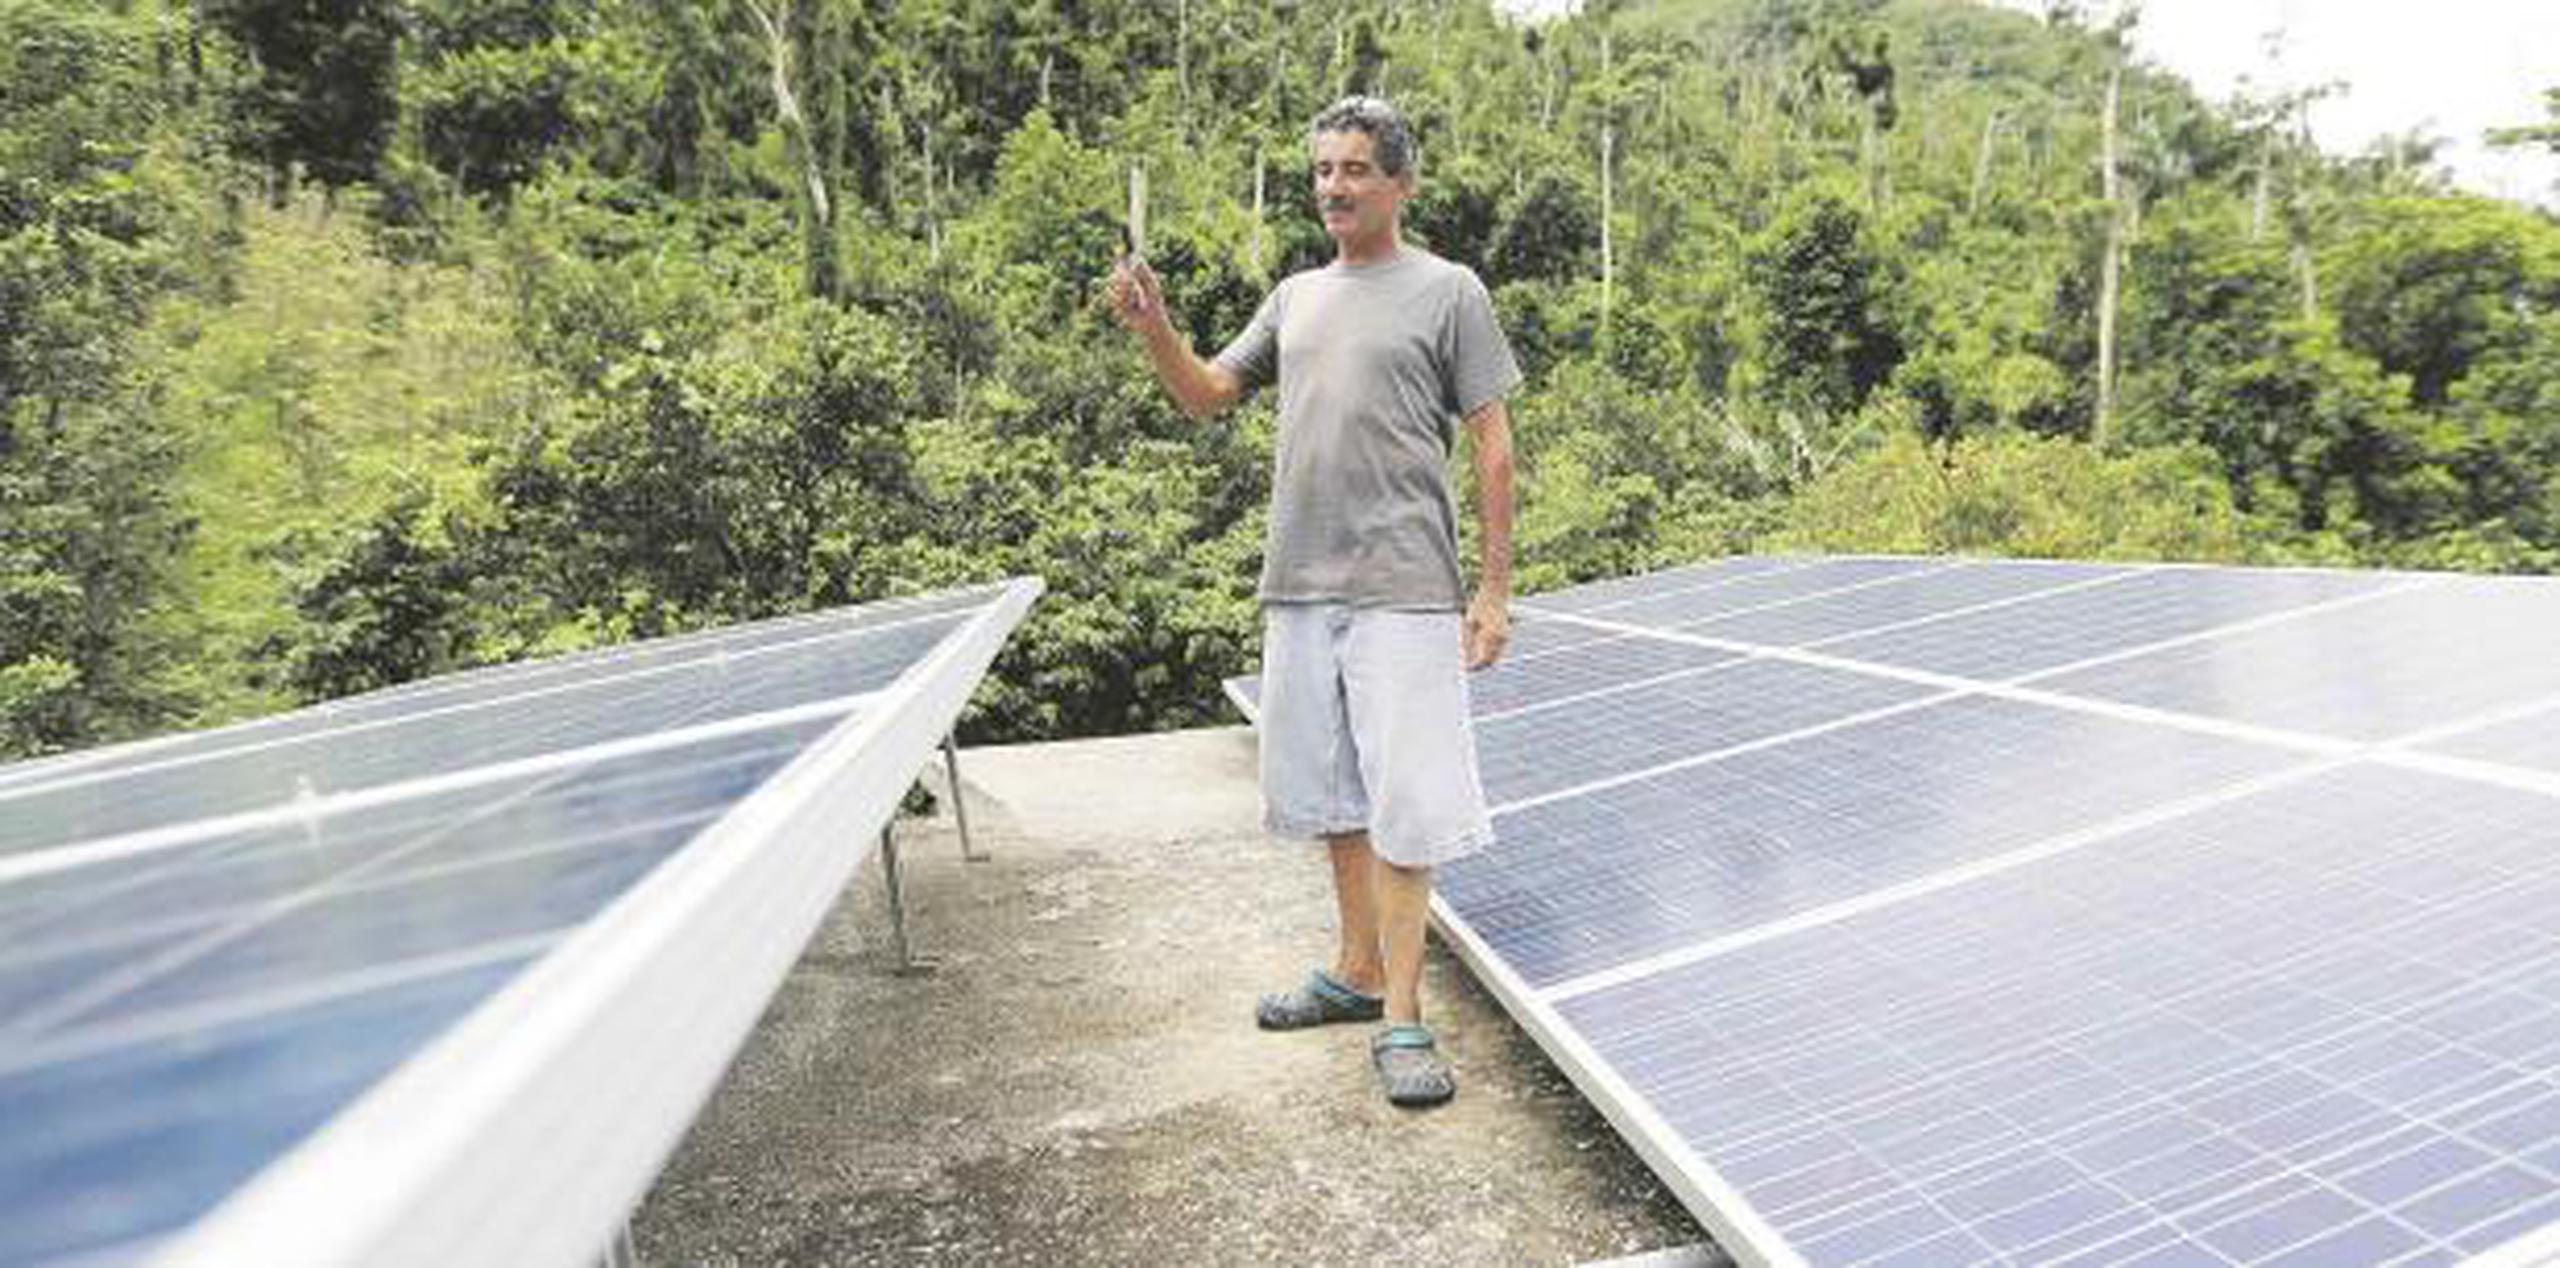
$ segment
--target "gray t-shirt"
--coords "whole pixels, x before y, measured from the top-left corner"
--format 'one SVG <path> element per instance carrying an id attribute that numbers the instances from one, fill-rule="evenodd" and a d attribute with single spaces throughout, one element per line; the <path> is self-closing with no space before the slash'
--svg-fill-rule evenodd
<path id="1" fill-rule="evenodd" d="M 1279 396 L 1273 492 L 1260 594 L 1264 603 L 1325 601 L 1410 610 L 1456 610 L 1465 599 L 1457 561 L 1456 513 L 1446 474 L 1457 421 L 1516 386 L 1521 377 L 1483 285 L 1473 272 L 1407 244 L 1388 260 L 1355 266 L 1337 263 L 1291 276 L 1274 288 L 1246 329 L 1215 357 L 1252 389 L 1277 378 Z"/>

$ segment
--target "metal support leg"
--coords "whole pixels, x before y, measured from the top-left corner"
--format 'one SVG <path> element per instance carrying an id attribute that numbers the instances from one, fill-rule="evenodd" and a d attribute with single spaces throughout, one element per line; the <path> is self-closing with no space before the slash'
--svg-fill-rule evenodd
<path id="1" fill-rule="evenodd" d="M 640 1268 L 640 1261 L 627 1219 L 606 1246 L 599 1260 L 600 1268 Z"/>
<path id="2" fill-rule="evenodd" d="M 991 856 L 975 851 L 970 832 L 958 765 L 956 733 L 947 733 L 943 744 L 949 793 L 960 836 L 961 851 L 964 862 L 988 862 Z"/>
<path id="3" fill-rule="evenodd" d="M 917 975 L 931 972 L 936 965 L 930 957 L 922 957 L 913 953 L 907 931 L 898 853 L 892 825 L 884 825 L 881 832 L 881 846 L 893 940 L 898 954 L 897 972 L 903 975 Z"/>

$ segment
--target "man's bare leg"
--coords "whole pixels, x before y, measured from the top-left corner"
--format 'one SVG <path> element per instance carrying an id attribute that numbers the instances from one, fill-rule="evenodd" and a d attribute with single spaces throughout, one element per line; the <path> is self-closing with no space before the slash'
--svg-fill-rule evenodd
<path id="1" fill-rule="evenodd" d="M 1375 902 L 1385 969 L 1385 1018 L 1389 1024 L 1418 1023 L 1421 1017 L 1419 994 L 1433 872 L 1428 866 L 1409 868 L 1378 860 L 1375 867 Z"/>
<path id="2" fill-rule="evenodd" d="M 1379 902 L 1374 877 L 1380 870 L 1365 831 L 1327 837 L 1339 915 L 1339 946 L 1330 973 L 1340 983 L 1364 994 L 1377 995 L 1388 984 L 1388 963 L 1383 959 Z"/>

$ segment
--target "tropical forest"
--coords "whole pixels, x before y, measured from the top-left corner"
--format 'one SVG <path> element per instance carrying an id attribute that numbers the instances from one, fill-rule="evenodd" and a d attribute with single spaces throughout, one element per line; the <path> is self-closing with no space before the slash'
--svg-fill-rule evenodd
<path id="1" fill-rule="evenodd" d="M 1183 417 L 1102 303 L 1136 184 L 1146 190 L 1146 251 L 1179 326 L 1205 355 L 1240 330 L 1274 281 L 1331 258 L 1311 205 L 1307 120 L 1344 93 L 1385 95 L 1413 120 L 1421 155 L 1407 238 L 1480 274 L 1527 377 L 1510 404 L 1519 463 L 1519 593 L 1739 552 L 1879 552 L 2532 572 L 2560 568 L 2560 221 L 2549 208 L 2457 192 L 2421 132 L 2340 154 L 2311 140 L 2318 89 L 2208 97 L 2134 51 L 2139 8 L 2057 2 L 2031 12 L 1959 0 L 1597 0 L 1540 18 L 1469 0 L 0 0 L 0 759 L 227 723 L 450 671 L 1028 573 L 1049 586 L 981 693 L 964 735 L 981 741 L 1096 735 L 1229 721 L 1219 683 L 1252 667 L 1274 414 L 1268 394 L 1206 424 Z M 2516 118 L 2499 144 L 2560 150 L 2560 87 L 2545 118 Z"/>

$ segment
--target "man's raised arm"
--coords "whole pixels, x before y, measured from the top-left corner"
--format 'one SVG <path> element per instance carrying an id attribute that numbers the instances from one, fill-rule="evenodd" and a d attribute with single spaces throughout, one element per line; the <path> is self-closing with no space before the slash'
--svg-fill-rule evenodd
<path id="1" fill-rule="evenodd" d="M 1115 266 L 1108 286 L 1112 310 L 1123 325 L 1138 335 L 1160 382 L 1186 415 L 1205 420 L 1234 404 L 1243 394 L 1244 384 L 1232 370 L 1196 355 L 1183 335 L 1172 326 L 1157 279 L 1143 261 L 1123 257 Z"/>

